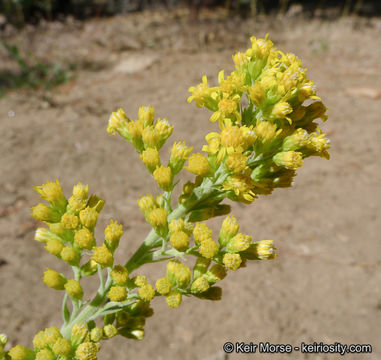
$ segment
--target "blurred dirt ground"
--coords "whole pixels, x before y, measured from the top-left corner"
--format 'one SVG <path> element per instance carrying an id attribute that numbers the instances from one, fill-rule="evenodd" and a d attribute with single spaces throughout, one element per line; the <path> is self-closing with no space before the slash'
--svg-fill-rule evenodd
<path id="1" fill-rule="evenodd" d="M 46 94 L 29 91 L 11 92 L 0 100 L 0 155 L 0 332 L 7 332 L 12 346 L 16 344 L 31 345 L 32 336 L 42 328 L 61 324 L 61 293 L 48 289 L 41 281 L 43 269 L 50 267 L 69 274 L 64 264 L 57 263 L 32 237 L 38 224 L 29 216 L 29 209 L 40 200 L 31 187 L 58 178 L 68 195 L 78 180 L 89 184 L 91 190 L 107 200 L 99 224 L 99 235 L 111 216 L 123 223 L 126 230 L 118 255 L 120 261 L 133 253 L 149 229 L 137 208 L 136 199 L 141 195 L 155 190 L 154 184 L 131 147 L 120 138 L 105 133 L 109 113 L 121 106 L 135 119 L 139 105 L 155 105 L 158 116 L 166 117 L 176 127 L 167 147 L 162 150 L 163 157 L 173 141 L 184 140 L 200 151 L 206 133 L 215 127 L 208 122 L 209 113 L 186 103 L 188 87 L 199 82 L 204 73 L 214 85 L 219 69 L 233 70 L 231 56 L 234 51 L 247 49 L 250 35 L 263 36 L 268 33 L 278 48 L 298 55 L 309 70 L 309 77 L 317 83 L 319 94 L 329 108 L 330 119 L 322 126 L 332 141 L 331 161 L 318 158 L 309 159 L 299 173 L 293 188 L 277 190 L 270 196 L 258 199 L 250 206 L 233 205 L 233 212 L 242 224 L 242 231 L 258 239 L 275 239 L 280 254 L 275 261 L 250 263 L 248 267 L 231 274 L 221 283 L 224 293 L 220 303 L 186 299 L 178 310 L 169 309 L 162 298 L 154 301 L 155 316 L 147 321 L 145 339 L 140 342 L 118 338 L 104 343 L 99 357 L 104 360 L 119 359 L 285 359 L 288 355 L 231 355 L 225 358 L 221 346 L 227 341 L 268 341 L 296 346 L 303 342 L 373 344 L 373 353 L 368 355 L 345 355 L 345 359 L 381 359 L 381 272 L 380 212 L 381 94 L 381 19 L 342 18 L 335 22 L 305 20 L 297 14 L 282 17 L 242 20 L 234 17 L 228 19 L 223 11 L 201 13 L 199 24 L 188 25 L 186 9 L 171 13 L 152 12 L 84 22 L 50 23 L 16 33 L 2 33 L 4 39 L 34 53 L 37 57 L 65 64 L 77 64 L 78 78 Z M 292 359 L 339 359 L 338 355 L 304 355 L 293 352 Z M 157 277 L 158 269 L 149 265 L 145 274 L 152 280 Z M 13 69 L 1 52 L 1 68 Z M 216 230 L 221 220 L 212 222 Z"/>

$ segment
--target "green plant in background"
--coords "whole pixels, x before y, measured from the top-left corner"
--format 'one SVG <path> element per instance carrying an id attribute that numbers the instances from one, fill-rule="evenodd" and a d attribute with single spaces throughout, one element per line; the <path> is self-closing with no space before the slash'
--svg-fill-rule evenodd
<path id="1" fill-rule="evenodd" d="M 205 220 L 229 213 L 231 209 L 225 199 L 250 205 L 258 196 L 269 194 L 277 187 L 290 187 L 297 170 L 308 156 L 328 157 L 329 142 L 317 126 L 317 119 L 326 120 L 326 109 L 318 96 L 313 82 L 307 78 L 301 62 L 296 56 L 274 49 L 271 40 L 251 37 L 252 45 L 245 53 L 238 52 L 233 56 L 235 70 L 226 78 L 223 70 L 218 75 L 219 86 L 210 87 L 205 75 L 200 84 L 189 89 L 191 93 L 188 101 L 212 111 L 210 121 L 219 123 L 219 130 L 206 135 L 206 143 L 201 150 L 207 154 L 195 153 L 182 141 L 173 143 L 168 164 L 162 163 L 159 151 L 172 133 L 173 128 L 166 119 L 155 119 L 154 107 L 140 107 L 137 120 L 130 120 L 122 109 L 111 114 L 107 130 L 111 134 L 118 133 L 135 148 L 148 172 L 152 175 L 160 191 L 158 195 L 147 194 L 138 199 L 138 205 L 152 229 L 131 258 L 120 264 L 114 264 L 114 254 L 123 235 L 122 226 L 112 219 L 105 229 L 103 242 L 98 244 L 93 233 L 105 201 L 94 195 L 89 195 L 89 187 L 80 183 L 74 186 L 70 197 L 66 199 L 58 180 L 35 188 L 48 205 L 41 203 L 32 208 L 32 216 L 48 225 L 37 229 L 34 240 L 45 244 L 46 250 L 72 267 L 72 278 L 68 278 L 52 269 L 44 271 L 43 280 L 46 285 L 64 293 L 62 310 L 63 324 L 60 329 L 53 327 L 40 331 L 33 339 L 33 349 L 18 345 L 5 352 L 6 335 L 0 336 L 1 359 L 24 360 L 70 360 L 95 360 L 100 347 L 100 341 L 119 335 L 129 338 L 143 339 L 146 318 L 154 314 L 150 304 L 154 298 L 163 297 L 170 308 L 178 308 L 184 297 L 192 296 L 202 299 L 217 300 L 221 298 L 222 290 L 217 284 L 231 271 L 236 271 L 249 261 L 270 260 L 276 257 L 273 240 L 253 241 L 252 236 L 239 232 L 240 225 L 234 216 L 225 216 L 218 234 L 213 235 Z M 144 265 L 153 262 L 166 262 L 166 272 L 157 276 L 154 283 L 149 283 L 144 273 Z M 180 180 L 175 177 L 184 169 L 195 175 L 195 180 L 184 183 L 178 200 L 173 199 L 173 190 Z M 99 278 L 99 288 L 93 296 L 84 293 L 81 284 L 82 279 L 97 274 Z"/>
<path id="2" fill-rule="evenodd" d="M 10 45 L 4 42 L 2 44 L 10 58 L 16 62 L 19 68 L 19 72 L 15 74 L 8 72 L 4 73 L 0 73 L 0 95 L 6 92 L 7 89 L 15 89 L 24 87 L 31 88 L 39 88 L 50 89 L 55 86 L 68 82 L 71 78 L 69 74 L 75 67 L 70 66 L 69 70 L 65 70 L 59 65 L 53 65 L 37 62 L 33 64 L 29 64 L 25 58 L 21 55 L 18 47 L 14 45 Z"/>

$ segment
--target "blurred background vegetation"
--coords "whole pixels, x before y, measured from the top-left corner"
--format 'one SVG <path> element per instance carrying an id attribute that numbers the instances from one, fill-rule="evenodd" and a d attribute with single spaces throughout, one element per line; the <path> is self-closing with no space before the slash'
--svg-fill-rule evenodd
<path id="1" fill-rule="evenodd" d="M 1 0 L 0 5 L 0 11 L 4 16 L 3 23 L 7 22 L 17 26 L 22 26 L 27 23 L 38 23 L 41 19 L 50 20 L 55 20 L 70 15 L 80 19 L 101 16 L 111 16 L 117 14 L 163 7 L 170 8 L 178 6 L 187 6 L 197 9 L 203 6 L 210 7 L 225 7 L 244 16 L 285 12 L 295 4 L 299 4 L 307 14 L 314 16 L 317 9 L 336 8 L 341 15 L 348 15 L 353 14 L 365 16 L 379 15 L 381 12 L 381 0 Z"/>

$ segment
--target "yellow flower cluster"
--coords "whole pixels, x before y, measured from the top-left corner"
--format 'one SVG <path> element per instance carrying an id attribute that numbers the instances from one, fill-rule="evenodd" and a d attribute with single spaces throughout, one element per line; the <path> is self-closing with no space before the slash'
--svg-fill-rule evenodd
<path id="1" fill-rule="evenodd" d="M 316 86 L 308 78 L 300 60 L 294 54 L 286 54 L 274 48 L 269 38 L 259 39 L 251 37 L 252 46 L 243 53 L 239 52 L 232 56 L 236 69 L 225 79 L 224 70 L 218 74 L 219 86 L 210 87 L 205 75 L 202 79 L 202 83 L 188 90 L 192 93 L 187 102 L 195 101 L 197 107 L 206 107 L 213 112 L 210 118 L 211 122 L 219 121 L 221 132 L 211 132 L 206 136 L 207 144 L 202 149 L 208 153 L 208 161 L 214 171 L 222 164 L 229 175 L 222 186 L 230 199 L 246 203 L 252 202 L 258 194 L 269 194 L 277 187 L 290 186 L 296 169 L 303 165 L 303 159 L 312 155 L 328 158 L 329 141 L 317 127 L 316 119 L 327 120 L 326 109 L 320 98 L 316 94 Z M 243 96 L 248 100 L 248 106 L 242 105 Z M 303 105 L 308 100 L 311 104 Z"/>

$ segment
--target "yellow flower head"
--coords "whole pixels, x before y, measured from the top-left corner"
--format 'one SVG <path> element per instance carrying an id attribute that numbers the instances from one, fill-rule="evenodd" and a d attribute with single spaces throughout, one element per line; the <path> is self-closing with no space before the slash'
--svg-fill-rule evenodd
<path id="1" fill-rule="evenodd" d="M 223 258 L 223 262 L 225 266 L 229 269 L 233 270 L 237 270 L 240 266 L 242 262 L 242 260 L 240 254 L 236 254 L 226 253 Z"/>
<path id="2" fill-rule="evenodd" d="M 39 351 L 36 354 L 35 360 L 56 360 L 56 357 L 51 350 L 47 349 L 43 349 Z"/>
<path id="3" fill-rule="evenodd" d="M 210 285 L 206 276 L 201 276 L 194 281 L 191 286 L 191 292 L 194 293 L 202 293 L 206 291 L 210 288 Z"/>
<path id="4" fill-rule="evenodd" d="M 45 336 L 46 343 L 50 346 L 54 346 L 53 345 L 58 339 L 62 338 L 62 336 L 58 328 L 56 327 L 48 327 L 50 328 L 46 328 L 44 332 Z"/>
<path id="5" fill-rule="evenodd" d="M 143 163 L 146 167 L 151 173 L 156 169 L 156 167 L 160 165 L 160 158 L 158 150 L 155 148 L 148 148 L 147 150 L 143 151 L 143 152 L 140 156 L 141 159 Z"/>
<path id="6" fill-rule="evenodd" d="M 61 221 L 61 222 L 66 229 L 72 230 L 77 228 L 79 224 L 79 219 L 76 215 L 68 213 L 66 213 L 62 216 Z"/>
<path id="7" fill-rule="evenodd" d="M 233 56 L 232 54 L 233 61 L 236 67 L 236 68 L 240 68 L 249 61 L 249 59 L 247 55 L 241 52 L 236 52 Z"/>
<path id="8" fill-rule="evenodd" d="M 164 143 L 171 135 L 173 131 L 174 127 L 175 126 L 170 125 L 167 119 L 158 119 L 155 125 L 155 129 L 158 134 L 159 134 L 160 140 L 160 145 Z"/>
<path id="9" fill-rule="evenodd" d="M 169 163 L 169 165 L 172 170 L 174 174 L 176 174 L 181 171 L 183 167 L 186 160 L 188 159 L 189 155 L 193 149 L 193 147 L 187 147 L 184 142 L 179 142 L 177 143 L 175 142 L 172 147 L 171 152 Z"/>
<path id="10" fill-rule="evenodd" d="M 39 229 L 38 227 L 35 233 L 34 240 L 39 241 L 37 242 L 45 243 L 54 236 L 48 229 L 40 227 Z"/>
<path id="11" fill-rule="evenodd" d="M 248 175 L 244 174 L 238 174 L 231 177 L 226 180 L 223 184 L 223 188 L 228 191 L 231 191 L 235 194 L 230 198 L 235 201 L 241 201 L 245 203 L 251 203 L 256 197 L 255 193 L 252 190 L 254 185 L 252 179 Z"/>
<path id="12" fill-rule="evenodd" d="M 208 227 L 206 223 L 202 223 L 198 222 L 195 226 L 193 232 L 193 234 L 196 245 L 200 246 L 202 242 L 206 240 L 211 238 L 212 230 L 209 228 Z"/>
<path id="13" fill-rule="evenodd" d="M 239 252 L 247 250 L 250 246 L 253 237 L 240 233 L 236 235 L 228 242 L 228 243 L 226 248 L 228 252 L 233 253 Z"/>
<path id="14" fill-rule="evenodd" d="M 278 135 L 279 135 L 282 130 L 281 129 L 277 130 L 277 128 L 276 124 L 271 123 L 267 121 L 261 121 L 256 125 L 255 130 L 256 134 L 260 137 L 263 142 L 267 142 L 271 141 Z"/>
<path id="15" fill-rule="evenodd" d="M 63 290 L 64 286 L 67 281 L 65 277 L 61 274 L 54 270 L 47 268 L 48 269 L 44 272 L 43 281 L 44 283 L 50 287 L 57 290 Z"/>
<path id="16" fill-rule="evenodd" d="M 88 185 L 85 185 L 80 182 L 78 184 L 73 187 L 73 196 L 78 199 L 83 200 L 87 200 L 88 197 L 89 187 Z"/>
<path id="17" fill-rule="evenodd" d="M 143 123 L 140 121 L 131 121 L 126 124 L 128 133 L 131 138 L 132 142 L 136 144 L 136 143 L 140 141 L 143 135 Z"/>
<path id="18" fill-rule="evenodd" d="M 47 241 L 47 245 L 45 247 L 46 250 L 50 253 L 56 256 L 59 256 L 64 246 L 62 242 L 54 238 L 52 238 Z"/>
<path id="19" fill-rule="evenodd" d="M 111 338 L 117 335 L 118 332 L 115 326 L 111 324 L 110 324 L 103 326 L 103 331 L 104 335 L 108 338 Z"/>
<path id="20" fill-rule="evenodd" d="M 172 308 L 178 308 L 180 305 L 182 301 L 182 297 L 181 293 L 175 290 L 172 290 L 166 297 L 166 301 L 168 306 Z"/>
<path id="21" fill-rule="evenodd" d="M 302 153 L 293 151 L 288 151 L 286 152 L 280 152 L 276 154 L 273 158 L 273 162 L 274 161 L 276 165 L 285 167 L 286 169 L 295 170 L 299 167 L 303 166 L 303 164 Z"/>
<path id="22" fill-rule="evenodd" d="M 81 210 L 79 215 L 82 225 L 90 229 L 93 229 L 95 226 L 97 222 L 98 217 L 98 213 L 94 207 L 89 207 L 89 206 L 82 210 Z"/>
<path id="23" fill-rule="evenodd" d="M 307 146 L 321 156 L 326 158 L 329 159 L 329 155 L 328 150 L 330 147 L 330 143 L 329 139 L 327 139 L 325 134 L 323 134 L 320 132 L 316 133 L 311 133 L 308 139 Z"/>
<path id="24" fill-rule="evenodd" d="M 80 256 L 79 252 L 70 246 L 67 246 L 63 248 L 60 254 L 61 258 L 70 265 L 75 266 L 76 266 L 79 264 L 80 260 Z"/>
<path id="25" fill-rule="evenodd" d="M 276 249 L 273 244 L 273 240 L 262 240 L 255 243 L 255 248 L 258 258 L 262 260 L 274 259 L 276 256 L 275 251 Z"/>
<path id="26" fill-rule="evenodd" d="M 169 167 L 165 167 L 162 165 L 158 167 L 157 167 L 153 174 L 155 180 L 161 188 L 165 191 L 170 191 L 172 187 L 172 182 L 173 178 L 171 168 Z"/>
<path id="27" fill-rule="evenodd" d="M 237 126 L 229 126 L 231 127 L 226 127 L 222 130 L 221 135 L 221 145 L 226 148 L 230 148 L 231 147 L 238 150 L 240 148 L 243 141 L 242 135 L 239 127 Z"/>
<path id="28" fill-rule="evenodd" d="M 188 166 L 183 168 L 190 172 L 196 175 L 202 176 L 203 177 L 207 176 L 211 174 L 211 167 L 207 158 L 200 153 L 194 153 L 189 157 L 188 162 Z"/>
<path id="29" fill-rule="evenodd" d="M 121 265 L 115 265 L 112 271 L 111 272 L 111 276 L 115 283 L 119 285 L 126 285 L 127 283 L 129 274 L 127 268 Z"/>
<path id="30" fill-rule="evenodd" d="M 230 154 L 226 160 L 226 166 L 227 164 L 229 170 L 235 174 L 241 173 L 242 172 L 247 169 L 246 160 L 247 160 L 247 156 L 239 152 L 235 152 Z"/>
<path id="31" fill-rule="evenodd" d="M 75 280 L 68 280 L 65 284 L 64 286 L 66 291 L 69 295 L 75 299 L 82 299 L 84 294 L 83 290 L 79 282 Z"/>
<path id="32" fill-rule="evenodd" d="M 165 209 L 161 208 L 155 208 L 148 213 L 148 220 L 152 226 L 156 229 L 165 228 L 167 225 L 167 213 Z"/>
<path id="33" fill-rule="evenodd" d="M 126 299 L 127 295 L 127 291 L 125 287 L 123 286 L 112 286 L 109 291 L 107 297 L 112 301 L 118 302 L 123 301 Z"/>
<path id="34" fill-rule="evenodd" d="M 94 250 L 93 254 L 91 258 L 93 260 L 97 263 L 103 268 L 107 267 L 111 267 L 113 264 L 113 256 L 112 254 L 105 245 L 104 243 L 101 247 L 95 247 Z"/>
<path id="35" fill-rule="evenodd" d="M 272 115 L 276 118 L 284 118 L 293 111 L 293 109 L 290 104 L 289 104 L 286 102 L 279 102 L 273 107 L 272 111 Z"/>
<path id="36" fill-rule="evenodd" d="M 95 240 L 93 235 L 90 230 L 87 229 L 87 228 L 83 228 L 75 232 L 74 239 L 75 242 L 80 248 L 85 249 L 91 250 L 95 245 Z"/>
<path id="37" fill-rule="evenodd" d="M 60 338 L 54 344 L 52 348 L 52 349 L 56 355 L 69 355 L 72 349 L 70 339 Z"/>
<path id="38" fill-rule="evenodd" d="M 211 259 L 209 258 L 213 258 L 217 253 L 219 248 L 219 245 L 214 241 L 210 238 L 207 239 L 201 242 L 200 249 L 200 254 L 206 258 Z"/>
<path id="39" fill-rule="evenodd" d="M 90 342 L 85 342 L 81 344 L 80 344 L 77 349 L 75 353 L 77 359 L 80 360 L 96 360 L 97 358 L 97 352 L 98 352 L 100 348 L 96 343 Z"/>
<path id="40" fill-rule="evenodd" d="M 155 291 L 153 287 L 150 285 L 148 284 L 141 287 L 138 292 L 139 295 L 142 300 L 147 302 L 152 300 L 153 299 L 155 295 Z"/>
<path id="41" fill-rule="evenodd" d="M 184 220 L 181 218 L 175 219 L 177 218 L 173 219 L 172 219 L 169 224 L 169 230 L 171 233 L 180 232 L 178 231 L 183 231 L 185 226 Z"/>
<path id="42" fill-rule="evenodd" d="M 144 127 L 152 125 L 154 121 L 155 112 L 155 108 L 150 106 L 140 106 L 138 112 L 138 116 L 139 120 L 143 122 L 144 126 Z"/>
<path id="43" fill-rule="evenodd" d="M 262 83 L 255 83 L 254 85 L 249 88 L 249 97 L 253 104 L 257 106 L 263 106 L 263 105 L 266 100 L 266 93 L 264 87 L 260 84 Z"/>
<path id="44" fill-rule="evenodd" d="M 76 347 L 84 341 L 88 335 L 89 331 L 88 326 L 86 323 L 75 323 L 72 328 L 71 335 L 71 342 L 74 348 L 75 347 Z"/>
<path id="45" fill-rule="evenodd" d="M 291 135 L 286 137 L 283 141 L 282 146 L 282 150 L 285 151 L 294 151 L 306 146 L 307 146 L 308 142 L 309 136 L 307 131 L 301 128 L 297 128 Z"/>
<path id="46" fill-rule="evenodd" d="M 142 275 L 137 275 L 134 279 L 134 281 L 135 285 L 139 287 L 144 287 L 142 286 L 147 285 L 147 280 L 146 276 Z"/>
<path id="47" fill-rule="evenodd" d="M 159 148 L 160 139 L 160 135 L 156 128 L 153 127 L 153 126 L 149 126 L 145 128 L 142 133 L 142 138 L 146 148 L 152 147 L 153 148 Z"/>
<path id="48" fill-rule="evenodd" d="M 189 246 L 189 238 L 187 234 L 185 232 L 181 231 L 176 231 L 171 235 L 170 240 L 171 245 L 177 250 L 180 251 L 185 251 Z"/>
<path id="49" fill-rule="evenodd" d="M 227 275 L 225 267 L 219 264 L 214 264 L 210 269 L 205 275 L 209 283 L 209 284 L 213 284 L 224 279 L 226 276 Z"/>
<path id="50" fill-rule="evenodd" d="M 211 262 L 211 261 L 212 260 L 201 257 L 198 257 L 194 266 L 193 271 L 193 279 L 195 279 L 206 273 L 207 269 L 208 269 Z"/>
<path id="51" fill-rule="evenodd" d="M 54 210 L 50 207 L 44 204 L 40 203 L 33 207 L 31 208 L 32 212 L 31 216 L 35 218 L 37 220 L 50 223 L 55 223 L 59 222 L 61 217 L 59 213 Z"/>
<path id="52" fill-rule="evenodd" d="M 123 234 L 122 225 L 117 223 L 117 221 L 110 220 L 110 224 L 105 228 L 105 243 L 108 248 L 112 251 L 113 251 L 118 247 L 120 239 L 121 238 Z"/>
<path id="53" fill-rule="evenodd" d="M 123 128 L 125 128 L 129 120 L 126 115 L 124 111 L 121 108 L 116 111 L 112 113 L 109 119 L 107 130 L 108 134 L 114 135 L 116 131 L 120 132 Z"/>
<path id="54" fill-rule="evenodd" d="M 90 333 L 90 337 L 91 341 L 95 342 L 99 342 L 103 337 L 103 329 L 99 327 L 96 327 L 92 329 Z"/>
<path id="55" fill-rule="evenodd" d="M 170 290 L 171 290 L 172 284 L 170 280 L 168 278 L 164 277 L 157 280 L 155 286 L 157 290 L 161 295 L 165 295 L 169 294 Z"/>
<path id="56" fill-rule="evenodd" d="M 144 214 L 145 214 L 150 210 L 155 207 L 156 207 L 155 201 L 152 195 L 150 194 L 146 194 L 148 195 L 143 196 L 139 199 L 137 201 L 139 207 L 143 213 Z"/>
<path id="57" fill-rule="evenodd" d="M 42 349 L 48 346 L 45 335 L 45 333 L 44 331 L 40 331 L 34 336 L 33 341 L 33 347 L 38 350 L 38 349 Z"/>
<path id="58" fill-rule="evenodd" d="M 240 226 L 238 222 L 234 216 L 227 216 L 223 221 L 219 235 L 219 241 L 221 245 L 221 246 L 225 246 L 229 241 L 229 240 L 237 234 L 239 230 Z"/>
<path id="59" fill-rule="evenodd" d="M 67 202 L 67 201 L 63 193 L 62 187 L 60 185 L 58 180 L 56 178 L 56 182 L 52 182 L 48 181 L 47 183 L 40 186 L 37 186 L 33 188 L 40 194 L 41 198 L 47 201 L 58 208 L 62 210 L 65 210 Z"/>
<path id="60" fill-rule="evenodd" d="M 197 107 L 201 108 L 210 101 L 210 99 L 214 90 L 214 89 L 209 87 L 207 80 L 207 77 L 204 75 L 202 78 L 202 83 L 201 83 L 195 87 L 194 86 L 190 87 L 188 91 L 192 93 L 192 95 L 188 97 L 187 101 L 188 101 L 189 104 L 191 101 L 195 101 Z"/>
<path id="61" fill-rule="evenodd" d="M 16 345 L 16 346 L 10 349 L 8 353 L 8 354 L 12 360 L 34 360 L 35 357 L 34 354 L 33 350 L 25 347 L 21 345 Z"/>

